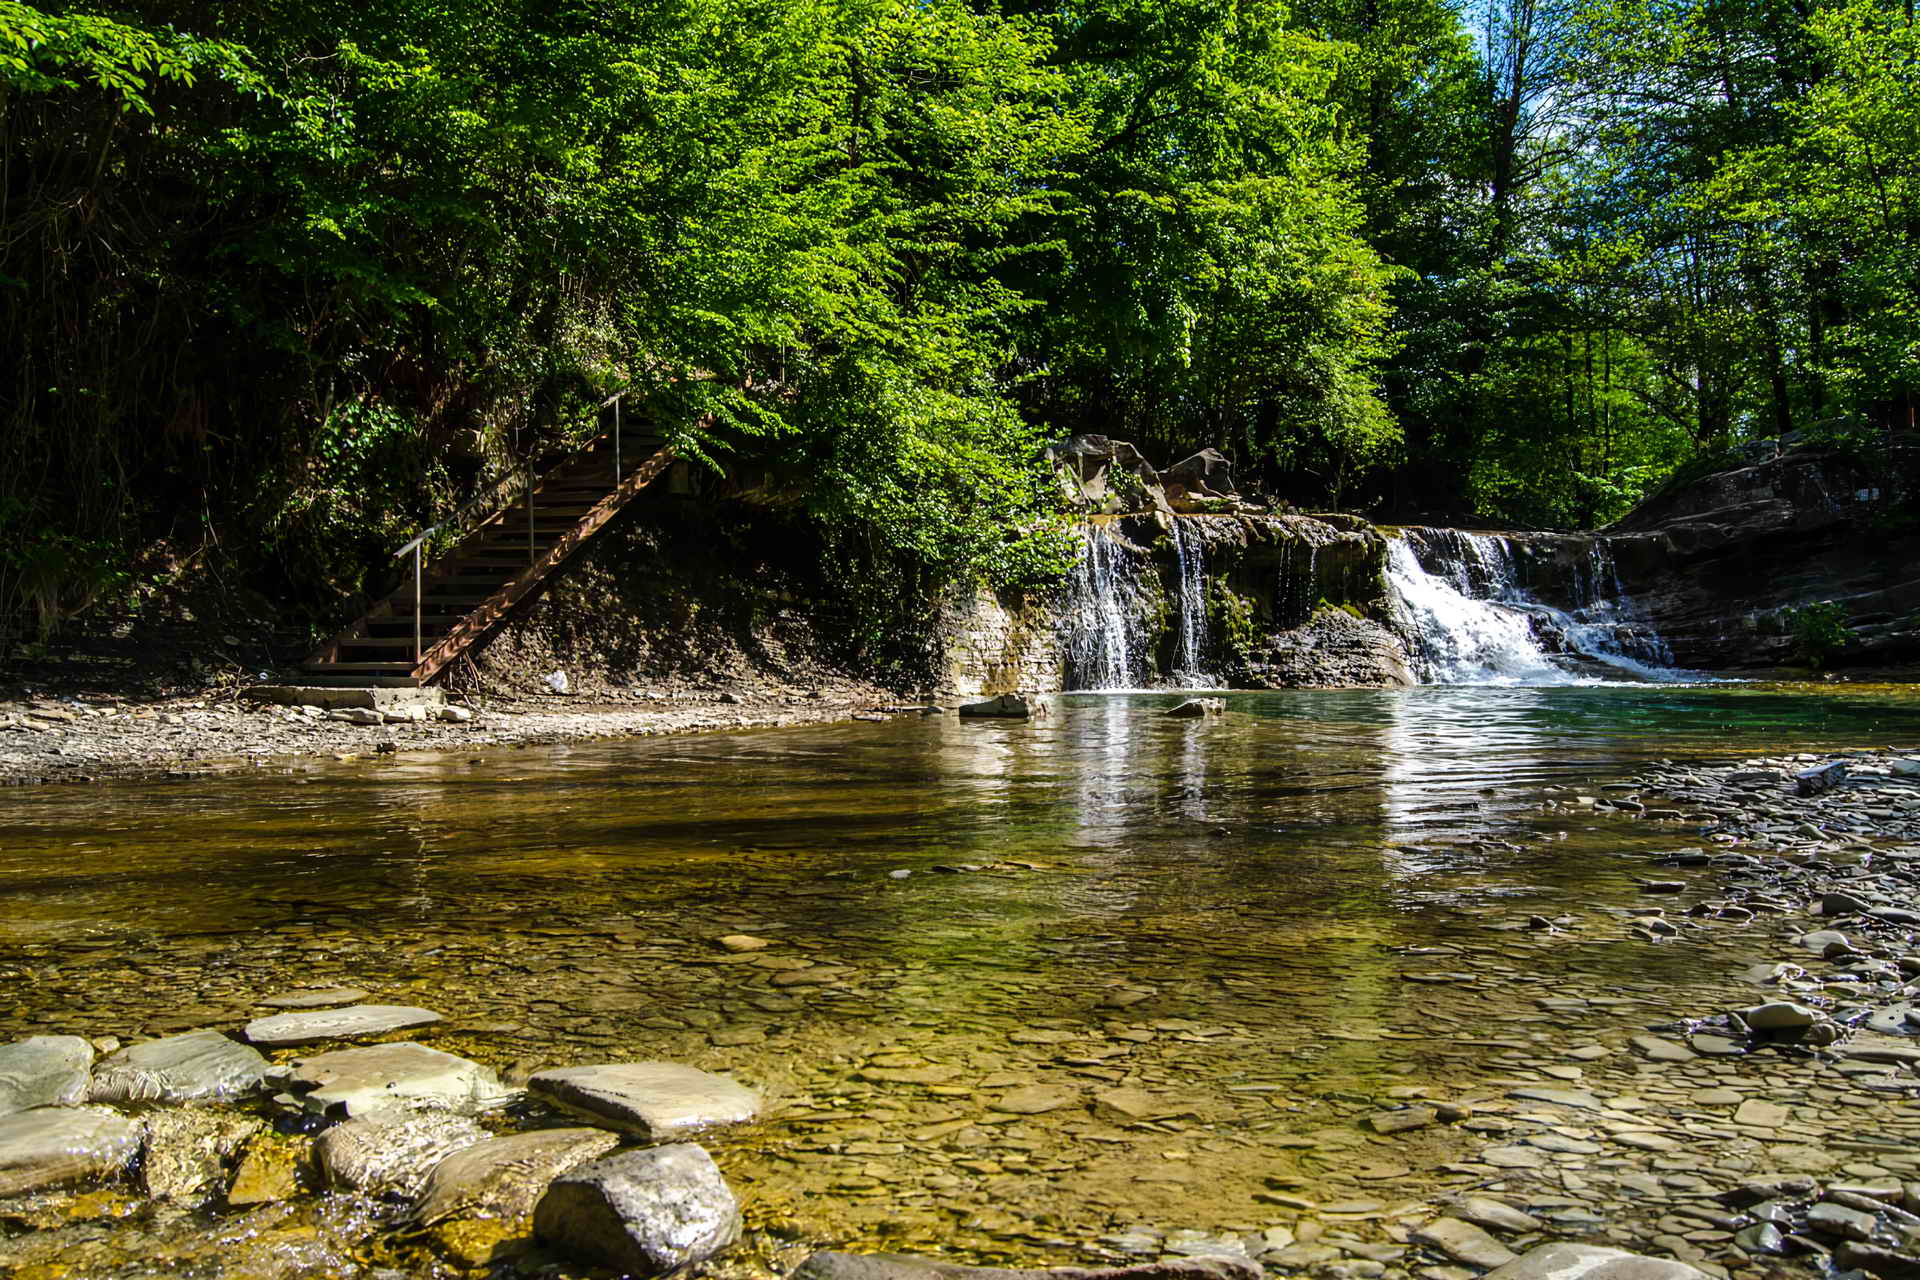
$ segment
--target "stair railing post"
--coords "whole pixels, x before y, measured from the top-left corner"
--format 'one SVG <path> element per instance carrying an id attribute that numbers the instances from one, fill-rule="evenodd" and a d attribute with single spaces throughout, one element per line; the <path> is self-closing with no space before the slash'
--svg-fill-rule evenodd
<path id="1" fill-rule="evenodd" d="M 537 559 L 535 536 L 535 478 L 530 463 L 528 469 L 526 496 L 528 510 L 527 527 L 529 563 L 535 563 Z"/>
<path id="2" fill-rule="evenodd" d="M 422 657 L 422 576 L 422 544 L 417 542 L 414 548 L 414 660 L 417 665 Z"/>

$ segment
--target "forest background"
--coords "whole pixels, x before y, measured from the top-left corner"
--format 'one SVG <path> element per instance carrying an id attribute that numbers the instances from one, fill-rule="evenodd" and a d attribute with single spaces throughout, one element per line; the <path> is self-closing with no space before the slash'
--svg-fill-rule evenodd
<path id="1" fill-rule="evenodd" d="M 1678 468 L 1708 465 L 1740 441 L 1799 433 L 1857 449 L 1912 420 L 1920 379 L 1920 51 L 1912 0 L 835 0 L 161 0 L 104 7 L 0 1 L 0 619 L 15 638 L 211 559 L 274 599 L 330 618 L 377 586 L 393 549 L 510 463 L 600 431 L 610 397 L 700 461 L 745 454 L 790 473 L 822 538 L 935 583 L 964 573 L 1011 585 L 1045 582 L 1070 554 L 1038 447 L 1073 431 L 1129 438 L 1162 463 L 1214 445 L 1273 498 L 1401 520 L 1584 528 L 1613 518 Z"/>

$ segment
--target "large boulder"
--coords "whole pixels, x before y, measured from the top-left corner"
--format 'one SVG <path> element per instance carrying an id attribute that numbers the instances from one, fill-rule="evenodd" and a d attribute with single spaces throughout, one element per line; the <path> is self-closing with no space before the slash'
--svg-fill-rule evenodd
<path id="1" fill-rule="evenodd" d="M 79 1102 L 87 1096 L 93 1052 L 86 1040 L 76 1036 L 36 1036 L 0 1047 L 0 1116 L 34 1107 Z"/>
<path id="2" fill-rule="evenodd" d="M 105 1058 L 95 1070 L 89 1092 L 90 1101 L 105 1103 L 150 1103 L 206 1105 L 230 1101 L 258 1089 L 269 1065 L 259 1052 L 232 1040 L 219 1031 L 204 1030 L 132 1045 Z"/>
<path id="3" fill-rule="evenodd" d="M 1208 448 L 1172 466 L 1162 476 L 1167 502 L 1177 513 L 1215 512 L 1237 508 L 1237 489 L 1232 478 L 1230 461 L 1218 451 Z"/>
<path id="4" fill-rule="evenodd" d="M 958 714 L 964 718 L 1027 719 L 1033 715 L 1032 704 L 1024 697 L 1018 694 L 1005 694 L 979 701 L 958 706 Z"/>
<path id="5" fill-rule="evenodd" d="M 1095 514 L 1121 514 L 1145 512 L 1172 514 L 1159 474 L 1133 444 L 1096 434 L 1080 434 L 1047 446 L 1043 453 L 1060 478 L 1063 496 L 1073 507 Z"/>
<path id="6" fill-rule="evenodd" d="M 694 1265 L 731 1246 L 740 1235 L 741 1217 L 735 1197 L 706 1150 L 694 1144 L 675 1144 L 622 1153 L 580 1167 L 555 1180 L 538 1202 L 534 1215 L 535 1234 L 543 1243 L 588 1263 L 636 1277 L 657 1277 Z"/>

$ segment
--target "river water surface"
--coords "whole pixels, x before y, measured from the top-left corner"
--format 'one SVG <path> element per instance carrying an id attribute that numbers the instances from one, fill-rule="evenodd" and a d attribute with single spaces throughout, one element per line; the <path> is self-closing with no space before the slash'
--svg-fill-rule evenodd
<path id="1" fill-rule="evenodd" d="M 1700 843 L 1699 828 L 1594 811 L 1579 802 L 1647 761 L 1920 743 L 1920 700 L 1905 690 L 1727 686 L 1241 693 L 1218 719 L 1169 720 L 1170 695 L 1066 696 L 1034 723 L 961 722 L 949 717 L 298 767 L 210 781 L 20 790 L 0 801 L 0 1040 L 36 1033 L 139 1035 L 246 1021 L 259 995 L 294 985 L 345 984 L 448 1015 L 419 1039 L 503 1069 L 657 1057 L 728 1072 L 768 1093 L 770 1118 L 711 1144 L 745 1202 L 751 1236 L 734 1268 L 784 1267 L 783 1251 L 847 1243 L 1057 1262 L 1126 1253 L 1135 1227 L 1238 1232 L 1281 1220 L 1289 1194 L 1321 1202 L 1412 1195 L 1449 1156 L 1447 1132 L 1384 1143 L 1356 1127 L 1356 1110 L 1402 1085 L 1462 1098 L 1504 1077 L 1529 1078 L 1526 1047 L 1565 1021 L 1536 1005 L 1548 991 L 1599 997 L 1643 1025 L 1684 1007 L 1690 985 L 1721 982 L 1743 958 L 1736 940 L 1651 947 L 1618 928 L 1645 851 Z M 212 1274 L 428 1274 L 439 1264 L 311 1208 L 280 1207 L 241 1234 L 295 1233 L 311 1271 L 249 1270 L 241 1238 L 210 1259 L 182 1243 L 222 1217 L 90 1221 L 64 1244 L 88 1274 L 137 1274 L 177 1256 Z M 1544 939 L 1523 931 L 1528 915 L 1569 911 L 1595 923 Z M 1145 1118 L 1102 1110 L 1097 1095 L 1122 1086 L 1157 1099 Z M 768 939 L 766 950 L 732 955 L 714 942 L 733 933 Z"/>

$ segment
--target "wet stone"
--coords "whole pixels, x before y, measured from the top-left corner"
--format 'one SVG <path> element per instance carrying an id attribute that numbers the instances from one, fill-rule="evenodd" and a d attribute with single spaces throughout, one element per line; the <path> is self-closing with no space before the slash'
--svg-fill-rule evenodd
<path id="1" fill-rule="evenodd" d="M 299 1108 L 338 1119 L 365 1116 L 391 1109 L 441 1109 L 471 1113 L 495 1105 L 509 1093 L 491 1069 L 469 1060 L 408 1041 L 334 1051 L 297 1059 L 283 1070 L 285 1086 Z"/>
<path id="2" fill-rule="evenodd" d="M 1771 1128 L 1776 1128 L 1791 1119 L 1790 1108 L 1756 1099 L 1741 1102 L 1734 1114 L 1735 1123 Z"/>
<path id="3" fill-rule="evenodd" d="M 1691 1061 L 1697 1056 L 1689 1048 L 1661 1037 L 1645 1034 L 1630 1036 L 1630 1043 L 1636 1052 L 1651 1061 L 1673 1063 Z"/>
<path id="4" fill-rule="evenodd" d="M 1599 1099 L 1592 1094 L 1584 1091 L 1529 1087 L 1511 1090 L 1507 1096 L 1517 1100 L 1543 1102 L 1580 1109 L 1599 1109 L 1602 1105 Z"/>
<path id="5" fill-rule="evenodd" d="M 79 1102 L 87 1096 L 93 1050 L 86 1040 L 75 1036 L 35 1036 L 0 1047 L 0 1116 L 34 1107 Z"/>
<path id="6" fill-rule="evenodd" d="M 141 1130 L 138 1123 L 103 1105 L 37 1108 L 0 1117 L 0 1197 L 117 1174 L 131 1162 L 141 1147 Z"/>
<path id="7" fill-rule="evenodd" d="M 1456 1218 L 1442 1218 L 1415 1230 L 1410 1237 L 1416 1242 L 1435 1249 L 1456 1261 L 1483 1268 L 1499 1267 L 1514 1260 L 1517 1255 L 1476 1225 Z"/>
<path id="8" fill-rule="evenodd" d="M 741 1215 L 733 1194 L 706 1150 L 692 1144 L 674 1144 L 619 1154 L 583 1165 L 556 1179 L 539 1199 L 534 1212 L 534 1233 L 544 1242 L 581 1261 L 641 1277 L 658 1277 L 699 1263 L 732 1245 L 741 1231 Z"/>
<path id="9" fill-rule="evenodd" d="M 1776 1256 L 1786 1253 L 1785 1239 L 1781 1232 L 1773 1223 L 1759 1222 L 1737 1232 L 1734 1238 L 1737 1246 L 1749 1254 Z"/>
<path id="10" fill-rule="evenodd" d="M 1738 1011 L 1740 1018 L 1751 1028 L 1758 1031 L 1810 1028 L 1818 1019 L 1818 1014 L 1808 1007 L 1795 1003 L 1782 1001 L 1756 1006 Z"/>
<path id="11" fill-rule="evenodd" d="M 419 1195 L 414 1217 L 425 1225 L 459 1217 L 522 1218 L 532 1213 L 541 1194 L 553 1179 L 614 1149 L 620 1137 L 605 1130 L 573 1127 L 533 1131 L 492 1138 L 453 1152 L 434 1166 Z"/>
<path id="12" fill-rule="evenodd" d="M 1864 1242 L 1871 1237 L 1877 1225 L 1875 1215 L 1837 1204 L 1823 1202 L 1813 1206 L 1807 1216 L 1807 1227 L 1816 1233 Z"/>
<path id="13" fill-rule="evenodd" d="M 441 1015 L 424 1009 L 404 1006 L 362 1005 L 339 1009 L 288 1012 L 254 1020 L 246 1025 L 244 1034 L 251 1043 L 268 1047 L 291 1047 L 332 1040 L 354 1040 L 424 1026 L 441 1021 Z"/>
<path id="14" fill-rule="evenodd" d="M 551 1102 L 656 1140 L 719 1126 L 753 1121 L 760 1112 L 759 1094 L 727 1078 L 684 1065 L 664 1062 L 642 1062 L 561 1068 L 536 1073 L 527 1081 L 530 1092 Z"/>
<path id="15" fill-rule="evenodd" d="M 100 1061 L 89 1089 L 90 1101 L 106 1103 L 210 1104 L 233 1100 L 260 1086 L 268 1065 L 264 1056 L 216 1031 L 207 1030 L 131 1045 Z"/>
<path id="16" fill-rule="evenodd" d="M 1534 1216 L 1504 1202 L 1487 1197 L 1467 1196 L 1454 1206 L 1455 1214 L 1461 1219 L 1487 1229 L 1517 1234 L 1541 1229 L 1543 1224 Z"/>
<path id="17" fill-rule="evenodd" d="M 347 1005 L 363 999 L 370 993 L 365 990 L 349 987 L 299 989 L 273 993 L 261 998 L 257 1003 L 267 1007 L 283 1009 L 311 1009 Z"/>
<path id="18" fill-rule="evenodd" d="M 434 1168 L 450 1154 L 484 1141 L 491 1135 L 468 1117 L 445 1112 L 389 1113 L 338 1123 L 321 1134 L 315 1144 L 315 1159 L 330 1184 L 378 1197 L 411 1198 L 421 1190 Z"/>

